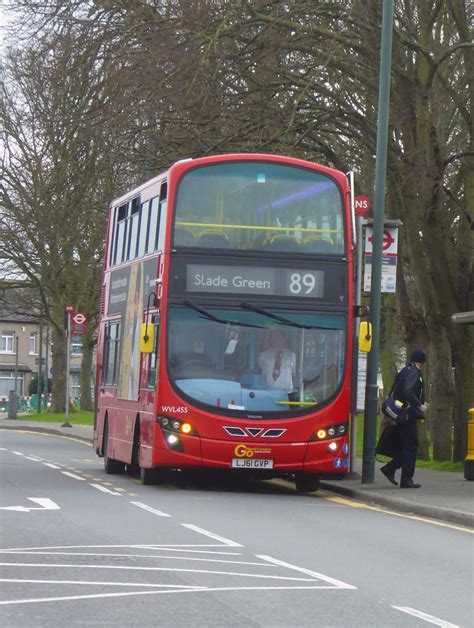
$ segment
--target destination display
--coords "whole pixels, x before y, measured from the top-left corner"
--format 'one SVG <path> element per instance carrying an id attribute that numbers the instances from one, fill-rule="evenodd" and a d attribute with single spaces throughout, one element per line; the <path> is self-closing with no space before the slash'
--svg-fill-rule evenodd
<path id="1" fill-rule="evenodd" d="M 324 299 L 324 292 L 325 272 L 321 270 L 243 266 L 225 266 L 194 264 L 188 264 L 186 270 L 186 287 L 188 292 L 227 293 L 292 297 L 300 297 Z"/>

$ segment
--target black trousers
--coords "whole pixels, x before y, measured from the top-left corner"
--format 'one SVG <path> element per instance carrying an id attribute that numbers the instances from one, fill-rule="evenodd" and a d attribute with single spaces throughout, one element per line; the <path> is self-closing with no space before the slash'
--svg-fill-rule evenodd
<path id="1" fill-rule="evenodd" d="M 399 431 L 401 446 L 400 453 L 385 466 L 387 470 L 393 473 L 400 468 L 402 469 L 401 478 L 401 482 L 412 480 L 415 472 L 416 459 L 418 446 L 418 427 L 416 422 L 412 422 L 396 427 Z"/>

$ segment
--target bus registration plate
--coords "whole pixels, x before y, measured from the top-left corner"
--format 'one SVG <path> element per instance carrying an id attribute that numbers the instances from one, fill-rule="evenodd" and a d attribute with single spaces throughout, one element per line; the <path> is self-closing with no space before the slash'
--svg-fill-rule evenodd
<path id="1" fill-rule="evenodd" d="M 269 459 L 240 458 L 233 458 L 232 461 L 232 468 L 240 468 L 273 469 L 273 460 Z"/>

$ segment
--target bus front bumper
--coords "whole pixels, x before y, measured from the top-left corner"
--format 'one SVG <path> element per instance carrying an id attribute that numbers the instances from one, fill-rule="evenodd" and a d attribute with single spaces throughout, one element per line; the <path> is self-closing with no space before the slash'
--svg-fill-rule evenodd
<path id="1" fill-rule="evenodd" d="M 330 440 L 310 442 L 270 443 L 253 440 L 248 442 L 207 439 L 194 436 L 180 436 L 179 448 L 170 447 L 161 438 L 152 456 L 151 466 L 156 466 L 180 468 L 193 467 L 216 469 L 231 469 L 247 471 L 272 471 L 275 475 L 298 472 L 317 473 L 335 473 L 343 475 L 349 471 L 349 464 L 347 436 Z"/>

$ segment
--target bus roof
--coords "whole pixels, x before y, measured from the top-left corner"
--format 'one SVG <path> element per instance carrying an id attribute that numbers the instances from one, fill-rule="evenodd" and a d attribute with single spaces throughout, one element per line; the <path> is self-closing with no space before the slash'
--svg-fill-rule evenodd
<path id="1" fill-rule="evenodd" d="M 176 161 L 167 169 L 133 189 L 123 194 L 119 197 L 113 199 L 111 205 L 115 206 L 130 198 L 139 194 L 149 187 L 155 185 L 168 175 L 169 171 L 187 162 L 193 162 L 193 166 L 203 165 L 217 162 L 221 162 L 237 160 L 266 160 L 276 162 L 292 164 L 296 166 L 307 167 L 316 167 L 328 173 L 333 173 L 337 170 L 332 168 L 309 161 L 294 157 L 274 154 L 254 153 L 230 153 L 196 158 L 186 158 Z"/>

